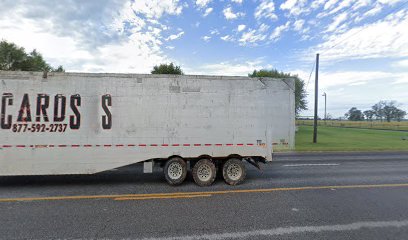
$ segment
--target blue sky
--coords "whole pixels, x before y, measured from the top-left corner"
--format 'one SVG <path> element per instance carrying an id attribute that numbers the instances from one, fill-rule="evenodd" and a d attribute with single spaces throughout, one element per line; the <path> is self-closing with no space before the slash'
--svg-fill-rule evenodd
<path id="1" fill-rule="evenodd" d="M 174 0 L 149 0 L 123 1 L 117 0 L 81 1 L 77 0 L 60 1 L 52 6 L 47 0 L 22 1 L 18 0 L 0 0 L 0 38 L 13 42 L 30 50 L 37 48 L 52 65 L 63 65 L 67 71 L 98 72 L 149 73 L 154 64 L 171 62 L 181 65 L 186 74 L 223 75 L 233 75 L 244 76 L 256 69 L 272 68 L 297 74 L 308 83 L 316 52 L 321 54 L 320 84 L 319 91 L 328 95 L 328 112 L 335 117 L 341 116 L 352 106 L 365 110 L 380 100 L 396 100 L 404 110 L 408 110 L 408 4 L 403 0 L 275 0 L 196 0 L 192 1 Z M 314 74 L 307 87 L 310 110 L 304 112 L 300 115 L 312 115 Z M 320 97 L 320 113 L 322 117 L 323 97 Z"/>

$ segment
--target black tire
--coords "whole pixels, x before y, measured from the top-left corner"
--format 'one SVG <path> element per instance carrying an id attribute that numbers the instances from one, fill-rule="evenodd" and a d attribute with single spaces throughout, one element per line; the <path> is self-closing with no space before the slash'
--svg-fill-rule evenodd
<path id="1" fill-rule="evenodd" d="M 165 177 L 166 181 L 171 185 L 178 185 L 182 183 L 186 178 L 187 174 L 187 165 L 185 161 L 182 158 L 178 157 L 173 157 L 166 162 L 164 167 L 163 170 Z"/>
<path id="2" fill-rule="evenodd" d="M 214 181 L 216 177 L 216 169 L 215 165 L 211 160 L 207 159 L 201 159 L 194 165 L 192 173 L 193 178 L 196 184 L 200 186 L 210 186 Z"/>
<path id="3" fill-rule="evenodd" d="M 246 168 L 244 164 L 241 160 L 234 158 L 232 158 L 228 160 L 223 164 L 223 177 L 225 182 L 230 185 L 236 185 L 240 184 L 245 180 L 246 176 Z"/>

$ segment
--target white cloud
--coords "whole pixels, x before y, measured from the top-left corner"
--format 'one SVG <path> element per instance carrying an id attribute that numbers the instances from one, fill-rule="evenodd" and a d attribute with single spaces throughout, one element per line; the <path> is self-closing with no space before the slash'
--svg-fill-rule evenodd
<path id="1" fill-rule="evenodd" d="M 394 5 L 399 2 L 404 1 L 402 0 L 378 0 L 380 3 L 390 5 Z"/>
<path id="2" fill-rule="evenodd" d="M 403 59 L 405 60 L 401 60 L 393 63 L 392 65 L 395 67 L 399 67 L 408 68 L 408 59 Z"/>
<path id="3" fill-rule="evenodd" d="M 235 12 L 233 12 L 231 7 L 228 7 L 223 10 L 224 17 L 228 20 L 238 19 L 236 18 L 241 17 L 245 16 L 245 13 L 241 12 L 233 13 Z"/>
<path id="4" fill-rule="evenodd" d="M 297 31 L 301 31 L 305 22 L 303 19 L 298 19 L 300 20 L 296 20 L 293 24 L 294 30 Z"/>
<path id="5" fill-rule="evenodd" d="M 146 15 L 146 17 L 150 18 L 159 19 L 163 14 L 178 15 L 182 12 L 183 6 L 179 4 L 179 0 L 137 0 L 132 3 L 132 8 L 136 13 L 140 13 Z"/>
<path id="6" fill-rule="evenodd" d="M 214 29 L 210 31 L 210 34 L 213 35 L 219 35 L 220 33 L 218 29 Z"/>
<path id="7" fill-rule="evenodd" d="M 341 70 L 331 71 L 326 69 L 320 73 L 319 80 L 319 91 L 328 93 L 327 108 L 328 112 L 336 116 L 343 116 L 346 111 L 352 107 L 355 106 L 364 111 L 380 100 L 396 100 L 406 108 L 408 107 L 408 102 L 406 98 L 406 92 L 397 90 L 408 86 L 408 72 L 369 71 L 355 71 Z M 309 110 L 302 112 L 303 116 L 313 115 L 314 92 L 313 77 L 309 83 L 308 90 L 308 96 Z M 290 70 L 291 73 L 298 74 L 300 78 L 307 81 L 310 73 L 302 70 Z M 319 101 L 319 114 L 322 114 L 321 110 L 324 109 L 324 101 L 321 97 Z M 364 94 L 361 94 L 362 89 L 364 89 Z M 377 91 L 380 87 L 381 91 Z"/>
<path id="8" fill-rule="evenodd" d="M 196 0 L 196 4 L 199 8 L 203 8 L 207 6 L 212 0 Z"/>
<path id="9" fill-rule="evenodd" d="M 182 31 L 177 34 L 170 35 L 167 39 L 166 37 L 166 41 L 170 41 L 178 39 L 182 36 L 184 35 L 184 31 Z"/>
<path id="10" fill-rule="evenodd" d="M 381 12 L 382 8 L 383 10 L 383 5 L 379 4 L 376 4 L 374 7 L 360 16 L 359 16 L 354 20 L 357 22 L 358 22 L 368 17 L 370 17 L 376 15 Z"/>
<path id="11" fill-rule="evenodd" d="M 232 41 L 233 40 L 232 36 L 228 35 L 227 35 L 220 37 L 221 40 L 226 41 Z"/>
<path id="12" fill-rule="evenodd" d="M 276 27 L 270 36 L 270 39 L 274 41 L 275 41 L 279 40 L 283 32 L 287 31 L 290 25 L 290 22 L 286 22 L 286 24 L 278 26 L 279 27 Z"/>
<path id="13" fill-rule="evenodd" d="M 338 1 L 339 0 L 330 0 L 326 2 L 324 6 L 324 10 L 327 10 L 333 7 Z"/>
<path id="14" fill-rule="evenodd" d="M 264 64 L 262 59 L 256 59 L 252 61 L 240 61 L 238 60 L 222 62 L 214 64 L 207 64 L 191 70 L 189 71 L 193 74 L 217 75 L 230 76 L 248 76 L 248 73 L 252 73 L 255 69 L 269 69 L 273 66 L 269 64 Z"/>
<path id="15" fill-rule="evenodd" d="M 238 25 L 237 30 L 238 32 L 243 31 L 246 27 L 246 25 L 240 24 L 242 25 Z"/>
<path id="16" fill-rule="evenodd" d="M 323 72 L 319 77 L 320 81 L 320 85 L 322 88 L 326 88 L 334 86 L 347 85 L 352 85 L 361 84 L 361 82 L 377 81 L 377 80 L 386 78 L 390 79 L 395 78 L 398 74 L 388 72 L 378 71 L 340 71 L 336 72 L 329 72 L 327 73 Z"/>
<path id="17" fill-rule="evenodd" d="M 231 2 L 238 3 L 238 4 L 242 4 L 243 0 L 231 0 Z"/>
<path id="18" fill-rule="evenodd" d="M 306 7 L 305 6 L 307 2 L 307 0 L 287 0 L 279 6 L 283 10 L 288 10 L 290 15 L 292 15 L 296 16 L 304 12 L 308 11 Z"/>
<path id="19" fill-rule="evenodd" d="M 327 27 L 326 32 L 331 32 L 336 30 L 340 24 L 344 22 L 346 19 L 347 21 L 348 14 L 349 13 L 346 12 L 342 13 L 336 16 L 331 24 Z"/>
<path id="20" fill-rule="evenodd" d="M 202 39 L 206 42 L 208 42 L 211 38 L 211 36 L 203 36 Z"/>
<path id="21" fill-rule="evenodd" d="M 244 45 L 253 44 L 257 43 L 257 42 L 265 40 L 267 37 L 266 31 L 269 29 L 269 26 L 265 24 L 261 24 L 258 29 L 249 29 L 249 31 L 243 33 L 241 37 L 238 41 L 240 42 L 240 45 Z"/>
<path id="22" fill-rule="evenodd" d="M 387 17 L 383 20 L 357 27 L 355 27 L 343 33 L 334 34 L 330 35 L 326 41 L 307 51 L 306 55 L 310 55 L 310 52 L 321 52 L 325 60 L 345 60 L 371 58 L 400 57 L 404 57 L 408 56 L 408 11 L 402 10 Z"/>
<path id="23" fill-rule="evenodd" d="M 314 0 L 311 5 L 312 10 L 313 9 L 316 9 L 322 5 L 327 1 L 325 0 Z"/>
<path id="24" fill-rule="evenodd" d="M 262 18 L 274 20 L 278 19 L 277 15 L 275 13 L 275 9 L 274 2 L 271 0 L 262 0 L 260 4 L 257 7 L 254 14 L 255 18 L 259 20 L 260 19 Z"/>
<path id="25" fill-rule="evenodd" d="M 329 13 L 329 14 L 333 14 L 339 12 L 339 11 L 344 9 L 348 7 L 357 0 L 344 0 L 340 2 L 336 8 L 332 9 Z"/>
<path id="26" fill-rule="evenodd" d="M 209 15 L 213 10 L 213 8 L 207 8 L 204 13 L 203 15 L 204 17 Z"/>
<path id="27" fill-rule="evenodd" d="M 359 0 L 353 5 L 352 10 L 357 10 L 363 7 L 367 6 L 371 4 L 371 0 Z"/>
<path id="28" fill-rule="evenodd" d="M 52 66 L 62 65 L 68 71 L 111 72 L 148 72 L 157 62 L 165 62 L 167 58 L 161 49 L 163 45 L 163 32 L 169 28 L 160 22 L 160 18 L 165 15 L 179 15 L 184 7 L 176 0 L 143 0 L 132 2 L 118 3 L 114 1 L 99 1 L 86 4 L 75 2 L 68 4 L 52 5 L 39 1 L 31 1 L 28 6 L 24 1 L 15 0 L 8 3 L 8 11 L 1 11 L 0 18 L 0 38 L 17 44 L 29 50 L 36 48 Z M 58 14 L 48 14 L 51 12 L 58 12 Z"/>

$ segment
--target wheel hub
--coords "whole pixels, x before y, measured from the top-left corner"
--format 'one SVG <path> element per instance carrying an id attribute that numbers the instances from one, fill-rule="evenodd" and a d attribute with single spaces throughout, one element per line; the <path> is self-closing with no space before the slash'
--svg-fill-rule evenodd
<path id="1" fill-rule="evenodd" d="M 168 175 L 171 179 L 175 180 L 181 178 L 183 170 L 181 164 L 177 162 L 174 162 L 170 164 L 168 168 Z"/>
<path id="2" fill-rule="evenodd" d="M 241 167 L 237 164 L 234 163 L 234 164 L 229 165 L 227 169 L 227 173 L 229 178 L 233 180 L 239 180 L 242 175 L 242 171 Z"/>
<path id="3" fill-rule="evenodd" d="M 198 167 L 197 174 L 198 178 L 202 181 L 208 181 L 211 177 L 211 170 L 210 166 L 206 165 L 202 165 Z"/>

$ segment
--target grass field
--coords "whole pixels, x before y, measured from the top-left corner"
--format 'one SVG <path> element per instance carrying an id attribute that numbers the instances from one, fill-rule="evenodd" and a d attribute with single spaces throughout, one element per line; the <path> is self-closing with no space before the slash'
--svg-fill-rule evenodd
<path id="1" fill-rule="evenodd" d="M 345 127 L 348 128 L 364 128 L 373 129 L 396 130 L 403 130 L 408 131 L 408 121 L 395 122 L 391 122 L 369 121 L 349 121 L 345 120 L 343 121 L 329 120 L 325 121 L 323 120 L 319 120 L 318 123 L 319 126 Z M 299 125 L 312 126 L 313 124 L 313 120 L 297 120 L 295 125 Z"/>
<path id="2" fill-rule="evenodd" d="M 408 151 L 408 132 L 365 129 L 348 128 L 328 127 L 318 126 L 318 143 L 314 144 L 312 143 L 313 135 L 313 126 L 299 126 L 299 130 L 296 134 L 296 151 L 383 151 L 404 150 Z M 402 140 L 404 138 L 407 140 Z"/>

